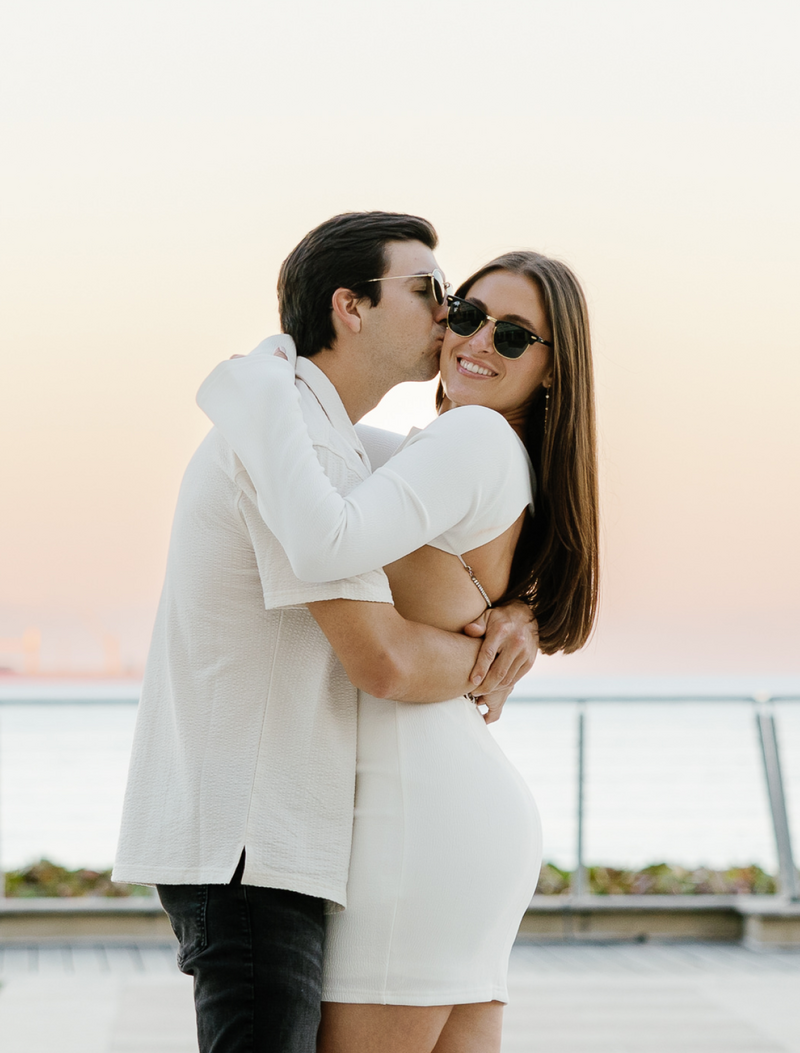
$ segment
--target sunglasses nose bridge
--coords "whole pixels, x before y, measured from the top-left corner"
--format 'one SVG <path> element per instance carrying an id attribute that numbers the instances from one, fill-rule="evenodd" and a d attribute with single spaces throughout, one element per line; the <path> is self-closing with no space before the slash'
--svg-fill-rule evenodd
<path id="1" fill-rule="evenodd" d="M 488 352 L 493 351 L 493 340 L 494 322 L 485 318 L 476 331 L 469 339 L 469 344 L 478 349 Z"/>

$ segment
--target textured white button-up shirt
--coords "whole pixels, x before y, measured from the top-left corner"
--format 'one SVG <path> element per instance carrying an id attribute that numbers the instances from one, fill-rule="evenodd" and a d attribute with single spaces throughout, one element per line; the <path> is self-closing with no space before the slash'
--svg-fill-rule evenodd
<path id="1" fill-rule="evenodd" d="M 245 847 L 244 883 L 296 891 L 345 905 L 354 798 L 357 693 L 304 603 L 336 598 L 392 603 L 391 590 L 382 569 L 344 580 L 315 584 L 297 579 L 283 550 L 260 517 L 251 480 L 229 445 L 214 428 L 197 450 L 183 478 L 172 532 L 166 574 L 142 690 L 114 878 L 121 881 L 174 884 L 229 882 Z M 370 474 L 370 463 L 332 383 L 309 359 L 298 359 L 296 371 L 303 412 L 323 466 L 335 487 L 345 494 Z"/>

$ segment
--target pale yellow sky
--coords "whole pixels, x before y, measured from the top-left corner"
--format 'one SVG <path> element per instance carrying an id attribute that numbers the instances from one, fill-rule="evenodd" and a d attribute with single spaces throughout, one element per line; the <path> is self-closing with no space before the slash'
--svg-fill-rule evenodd
<path id="1" fill-rule="evenodd" d="M 595 330 L 603 494 L 604 604 L 598 636 L 585 654 L 546 665 L 551 672 L 800 672 L 800 593 L 798 464 L 800 157 L 798 131 L 800 10 L 794 2 L 595 0 L 463 2 L 406 0 L 401 4 L 307 3 L 32 1 L 5 15 L 0 71 L 7 162 L 3 174 L 3 365 L 0 389 L 0 644 L 39 626 L 44 665 L 103 664 L 118 638 L 124 665 L 141 665 L 163 574 L 170 520 L 183 467 L 208 426 L 193 402 L 198 383 L 220 358 L 249 349 L 276 327 L 274 283 L 280 261 L 309 228 L 339 210 L 378 208 L 417 212 L 433 219 L 442 237 L 438 260 L 455 281 L 500 251 L 532 247 L 567 259 L 586 284 Z M 394 393 L 373 417 L 399 430 L 431 418 L 430 394 L 420 389 Z M 8 650 L 0 665 L 19 665 L 19 655 Z"/>

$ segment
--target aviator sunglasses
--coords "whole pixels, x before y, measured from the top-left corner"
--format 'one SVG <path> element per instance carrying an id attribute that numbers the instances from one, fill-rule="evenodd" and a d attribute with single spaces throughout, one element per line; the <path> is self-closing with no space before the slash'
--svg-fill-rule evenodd
<path id="1" fill-rule="evenodd" d="M 513 360 L 520 358 L 528 347 L 538 342 L 552 348 L 552 342 L 544 340 L 518 324 L 493 318 L 477 305 L 457 296 L 447 295 L 448 306 L 447 326 L 455 334 L 462 337 L 474 336 L 487 322 L 494 322 L 493 339 L 494 350 L 503 358 Z"/>
<path id="2" fill-rule="evenodd" d="M 427 273 L 408 275 L 396 275 L 367 280 L 365 284 L 390 280 L 405 279 L 415 278 L 420 279 L 428 278 L 431 280 L 432 292 L 436 303 L 441 306 L 445 303 L 446 290 L 451 287 L 450 283 L 446 282 L 442 272 L 436 268 L 433 272 Z"/>

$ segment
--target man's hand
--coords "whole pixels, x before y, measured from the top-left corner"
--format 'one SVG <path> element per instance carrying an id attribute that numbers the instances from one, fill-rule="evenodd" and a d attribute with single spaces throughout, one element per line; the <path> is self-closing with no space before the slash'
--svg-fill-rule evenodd
<path id="1" fill-rule="evenodd" d="M 475 695 L 475 702 L 485 721 L 488 724 L 498 720 L 501 715 L 503 707 L 512 690 L 512 687 L 500 688 L 486 695 Z"/>
<path id="2" fill-rule="evenodd" d="M 484 637 L 476 663 L 470 675 L 471 682 L 475 685 L 475 693 L 490 694 L 500 688 L 510 689 L 524 675 L 531 669 L 538 652 L 538 624 L 532 616 L 530 607 L 521 601 L 516 600 L 506 605 L 487 611 L 478 619 L 464 628 L 464 633 L 472 637 Z"/>

